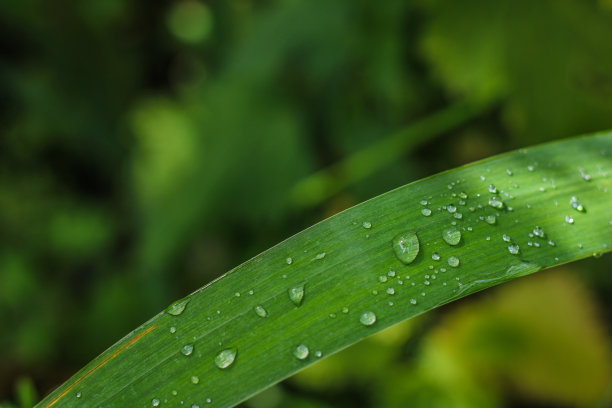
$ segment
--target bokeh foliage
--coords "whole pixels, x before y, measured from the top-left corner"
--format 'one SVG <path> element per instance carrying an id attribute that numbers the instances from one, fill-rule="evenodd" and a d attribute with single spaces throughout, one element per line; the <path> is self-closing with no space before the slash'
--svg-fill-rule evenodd
<path id="1" fill-rule="evenodd" d="M 0 398 L 26 405 L 33 388 L 44 394 L 128 331 L 169 303 L 250 257 L 329 214 L 417 178 L 511 148 L 612 127 L 612 4 L 609 0 L 471 1 L 434 0 L 373 2 L 364 0 L 224 1 L 118 1 L 21 0 L 0 3 L 0 261 Z M 357 401 L 402 406 L 406 397 L 432 407 L 432 395 L 454 395 L 452 384 L 465 392 L 457 406 L 500 406 L 534 400 L 546 403 L 586 405 L 609 400 L 611 377 L 595 350 L 609 356 L 612 313 L 612 283 L 606 258 L 573 266 L 573 276 L 562 274 L 550 284 L 559 304 L 545 316 L 508 309 L 507 304 L 520 304 L 526 296 L 519 289 L 495 292 L 491 305 L 462 305 L 445 317 L 431 316 L 409 324 L 380 350 L 369 348 L 358 354 L 383 353 L 382 362 L 354 381 L 348 370 L 313 391 L 299 378 L 283 388 L 276 387 L 258 400 L 296 406 L 351 404 L 355 384 L 376 380 L 380 385 Z M 424 117 L 465 99 L 488 106 L 468 123 L 439 134 L 326 201 L 309 208 L 294 205 L 288 192 L 305 177 L 369 146 Z M 551 330 L 521 343 L 541 359 L 515 359 L 496 329 L 518 337 L 549 321 Z M 599 386 L 574 395 L 564 382 L 571 371 Z M 519 382 L 526 372 L 551 379 L 536 391 Z M 578 363 L 560 368 L 557 351 L 571 353 Z M 410 344 L 420 346 L 418 355 L 400 358 Z M 550 338 L 562 317 L 569 331 Z M 446 366 L 450 378 L 461 381 L 432 381 Z M 578 331 L 585 333 L 575 343 L 558 341 Z M 489 327 L 502 318 L 517 323 L 506 327 Z M 570 305 L 576 315 L 570 320 L 562 311 Z M 564 294 L 569 284 L 579 295 Z M 590 370 L 578 364 L 591 359 Z M 407 380 L 416 388 L 405 390 Z"/>

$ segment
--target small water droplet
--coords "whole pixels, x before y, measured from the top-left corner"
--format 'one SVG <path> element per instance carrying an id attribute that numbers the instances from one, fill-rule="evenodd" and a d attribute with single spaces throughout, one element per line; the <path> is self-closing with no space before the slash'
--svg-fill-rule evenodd
<path id="1" fill-rule="evenodd" d="M 386 282 L 387 282 L 388 279 L 386 275 L 383 275 L 379 276 L 378 280 L 383 283 Z"/>
<path id="2" fill-rule="evenodd" d="M 198 382 L 200 381 L 198 376 L 191 376 L 191 383 L 195 385 L 200 383 Z"/>
<path id="3" fill-rule="evenodd" d="M 372 226 L 371 222 L 367 221 L 365 221 L 362 223 L 362 227 L 366 229 L 370 229 Z"/>
<path id="4" fill-rule="evenodd" d="M 455 205 L 451 204 L 447 206 L 447 211 L 450 213 L 455 213 L 457 209 Z"/>
<path id="5" fill-rule="evenodd" d="M 342 309 L 342 313 L 346 314 L 349 313 L 349 308 L 347 307 L 343 307 Z"/>
<path id="6" fill-rule="evenodd" d="M 504 240 L 502 241 L 509 242 L 511 241 L 511 237 L 506 234 L 503 234 L 502 238 Z"/>
<path id="7" fill-rule="evenodd" d="M 172 326 L 169 330 L 171 334 L 174 334 L 176 331 L 176 327 Z"/>
<path id="8" fill-rule="evenodd" d="M 434 252 L 432 255 L 432 259 L 436 261 L 440 260 L 441 257 L 440 256 L 437 252 Z"/>
<path id="9" fill-rule="evenodd" d="M 417 300 L 415 298 L 411 298 L 409 302 L 413 305 L 416 305 L 417 304 Z"/>
<path id="10" fill-rule="evenodd" d="M 157 398 L 153 398 L 151 402 L 152 406 L 154 407 L 158 407 L 160 404 L 160 400 Z"/>
<path id="11" fill-rule="evenodd" d="M 395 293 L 395 292 L 394 288 L 390 287 L 386 289 L 386 293 L 390 295 L 394 295 Z"/>
<path id="12" fill-rule="evenodd" d="M 508 246 L 508 250 L 511 254 L 515 255 L 519 254 L 520 249 L 519 245 L 515 244 L 512 244 Z"/>
<path id="13" fill-rule="evenodd" d="M 574 220 L 571 216 L 567 215 L 565 217 L 565 222 L 569 224 L 574 224 Z"/>
<path id="14" fill-rule="evenodd" d="M 420 204 L 424 206 L 428 204 L 428 201 L 426 200 L 422 200 L 421 199 Z"/>
<path id="15" fill-rule="evenodd" d="M 426 216 L 430 216 L 432 212 L 429 208 L 423 208 L 421 211 L 422 215 Z"/>
<path id="16" fill-rule="evenodd" d="M 315 259 L 319 260 L 323 259 L 326 255 L 326 253 L 324 252 L 320 252 L 322 253 L 318 253 L 315 257 Z"/>
<path id="17" fill-rule="evenodd" d="M 181 315 L 190 301 L 190 297 L 186 297 L 184 298 L 176 301 L 169 306 L 165 309 L 165 312 L 171 315 L 176 316 Z"/>
<path id="18" fill-rule="evenodd" d="M 414 261 L 419 251 L 419 243 L 418 238 L 415 232 L 411 231 L 406 231 L 395 236 L 392 241 L 392 246 L 394 250 L 396 256 L 401 262 L 405 264 L 409 264 Z"/>
<path id="19" fill-rule="evenodd" d="M 388 272 L 388 276 L 390 277 L 394 277 L 396 276 L 396 272 L 393 270 L 389 270 Z"/>
<path id="20" fill-rule="evenodd" d="M 444 241 L 448 244 L 453 246 L 459 244 L 459 243 L 461 239 L 461 233 L 458 229 L 454 228 L 448 228 L 444 230 L 443 229 L 442 236 Z"/>
<path id="21" fill-rule="evenodd" d="M 545 237 L 545 233 L 543 229 L 541 227 L 537 226 L 536 226 L 533 231 L 533 234 L 538 237 L 543 238 Z"/>
<path id="22" fill-rule="evenodd" d="M 582 203 L 574 196 L 572 196 L 570 200 L 570 206 L 573 208 L 577 211 L 582 212 L 586 212 L 586 209 Z"/>
<path id="23" fill-rule="evenodd" d="M 528 165 L 527 167 L 528 171 L 533 172 L 535 168 L 534 167 L 533 165 Z"/>
<path id="24" fill-rule="evenodd" d="M 376 316 L 374 312 L 370 311 L 367 311 L 362 313 L 359 320 L 364 326 L 369 326 L 373 325 L 376 321 Z"/>
<path id="25" fill-rule="evenodd" d="M 506 173 L 508 176 L 512 176 L 513 174 L 512 170 L 510 169 L 506 169 Z"/>
<path id="26" fill-rule="evenodd" d="M 193 344 L 185 344 L 181 349 L 181 353 L 186 356 L 190 356 L 192 354 L 193 350 L 194 349 Z"/>
<path id="27" fill-rule="evenodd" d="M 287 265 L 291 265 L 293 263 L 293 259 L 291 257 L 287 257 L 286 259 L 286 263 Z"/>
<path id="28" fill-rule="evenodd" d="M 301 304 L 303 300 L 304 294 L 304 285 L 299 286 L 293 287 L 288 290 L 288 294 L 290 299 L 295 305 L 299 307 Z"/>
<path id="29" fill-rule="evenodd" d="M 258 305 L 254 307 L 254 310 L 257 316 L 264 318 L 268 316 L 268 314 L 265 308 L 260 305 Z"/>
<path id="30" fill-rule="evenodd" d="M 76 393 L 76 398 L 80 398 L 82 395 L 82 394 L 80 391 Z"/>
<path id="31" fill-rule="evenodd" d="M 309 354 L 309 350 L 307 346 L 303 344 L 301 344 L 297 346 L 293 352 L 294 356 L 299 360 L 303 360 L 307 358 Z"/>
<path id="32" fill-rule="evenodd" d="M 207 403 L 211 403 L 212 401 L 212 399 L 211 398 L 207 398 L 206 401 Z"/>
<path id="33" fill-rule="evenodd" d="M 502 209 L 504 206 L 504 204 L 500 197 L 496 196 L 492 196 L 489 200 L 488 202 L 491 207 L 498 209 Z"/>
<path id="34" fill-rule="evenodd" d="M 200 406 L 196 404 L 192 404 L 190 408 L 200 408 Z"/>
<path id="35" fill-rule="evenodd" d="M 234 363 L 236 357 L 237 351 L 235 348 L 230 348 L 221 351 L 215 356 L 214 361 L 215 365 L 220 369 L 224 369 L 228 367 Z"/>
<path id="36" fill-rule="evenodd" d="M 454 267 L 458 267 L 460 263 L 459 259 L 455 256 L 452 256 L 448 258 L 448 262 L 449 266 Z"/>
<path id="37" fill-rule="evenodd" d="M 322 356 L 322 352 L 320 350 L 316 350 L 318 351 L 314 351 L 316 352 L 314 353 L 317 358 L 321 358 Z"/>
<path id="38" fill-rule="evenodd" d="M 491 193 L 496 194 L 498 191 L 495 185 L 491 184 L 488 187 L 488 191 Z"/>
<path id="39" fill-rule="evenodd" d="M 496 224 L 496 220 L 497 220 L 495 215 L 489 215 L 485 217 L 485 222 L 491 225 L 492 225 Z"/>
<path id="40" fill-rule="evenodd" d="M 555 247 L 554 246 L 556 245 L 554 241 L 550 240 L 548 240 L 548 245 Z"/>

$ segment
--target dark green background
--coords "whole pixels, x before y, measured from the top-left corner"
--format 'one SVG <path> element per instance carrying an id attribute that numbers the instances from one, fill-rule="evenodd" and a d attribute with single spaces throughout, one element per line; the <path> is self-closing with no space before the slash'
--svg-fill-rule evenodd
<path id="1" fill-rule="evenodd" d="M 342 209 L 416 179 L 499 152 L 587 132 L 612 128 L 612 1 L 551 0 L 447 1 L 284 0 L 274 1 L 10 0 L 0 2 L 0 401 L 25 407 L 54 388 L 112 343 L 165 306 L 281 240 Z M 251 407 L 286 406 L 544 407 L 571 406 L 600 407 L 612 405 L 612 279 L 609 256 L 565 267 L 450 306 L 375 337 L 318 365 L 247 403 Z M 333 196 L 308 205 L 292 199 L 291 190 L 307 176 L 376 143 L 419 120 L 466 101 L 483 106 L 462 124 L 430 136 L 426 142 L 403 152 Z M 529 305 L 532 299 L 550 297 L 507 323 L 495 311 L 507 303 Z M 551 324 L 546 337 L 532 327 Z M 449 360 L 461 369 L 449 370 Z"/>

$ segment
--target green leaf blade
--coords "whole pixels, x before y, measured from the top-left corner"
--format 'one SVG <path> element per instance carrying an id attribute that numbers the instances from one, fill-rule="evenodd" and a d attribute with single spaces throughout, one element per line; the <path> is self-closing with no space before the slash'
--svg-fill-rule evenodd
<path id="1" fill-rule="evenodd" d="M 154 398 L 164 406 L 232 406 L 314 362 L 337 351 L 391 325 L 474 292 L 542 269 L 609 251 L 612 246 L 612 197 L 612 133 L 603 133 L 505 154 L 424 179 L 397 189 L 338 214 L 286 240 L 190 295 L 183 311 L 176 315 L 161 313 L 114 345 L 46 398 L 37 406 L 150 407 Z M 397 258 L 391 240 L 405 231 L 416 231 L 420 248 L 413 262 L 406 265 Z M 226 349 L 238 350 L 233 363 L 221 370 L 214 362 L 216 354 Z M 445 242 L 441 231 L 452 226 L 461 231 L 461 242 L 452 246 Z M 305 292 L 299 303 L 291 300 L 288 290 L 303 285 Z M 359 322 L 363 312 L 375 312 L 376 322 L 369 327 Z M 294 349 L 303 343 L 310 351 L 305 359 L 295 358 Z M 181 353 L 182 346 L 193 343 L 194 350 L 188 357 Z M 584 206 L 585 212 L 572 207 L 572 196 Z M 451 256 L 460 260 L 456 267 L 448 263 Z M 265 317 L 255 311 L 257 305 L 266 310 Z M 431 216 L 422 215 L 422 208 L 430 208 Z M 512 244 L 519 247 L 515 255 L 508 249 Z M 200 379 L 196 385 L 191 380 L 192 375 Z M 441 255 L 439 260 L 431 259 L 434 253 Z M 495 216 L 493 225 L 486 219 Z"/>

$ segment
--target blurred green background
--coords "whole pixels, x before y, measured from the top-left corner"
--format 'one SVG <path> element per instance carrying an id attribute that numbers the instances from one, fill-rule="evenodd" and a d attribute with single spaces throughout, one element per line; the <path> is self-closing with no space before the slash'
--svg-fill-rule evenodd
<path id="1" fill-rule="evenodd" d="M 317 221 L 364 200 L 425 176 L 510 149 L 612 127 L 612 0 L 430 0 L 377 2 L 362 0 L 162 0 L 9 0 L 0 2 L 0 402 L 1 406 L 29 407 L 114 342 L 175 299 L 186 295 L 233 267 Z M 568 265 L 476 295 L 397 326 L 325 360 L 243 404 L 249 407 L 612 407 L 612 278 L 609 256 Z M 362 157 L 343 167 L 342 159 Z"/>

